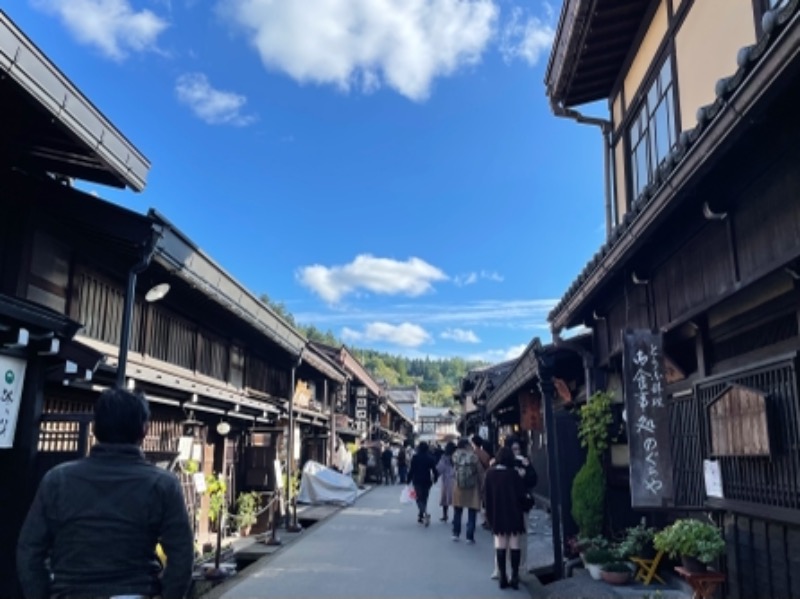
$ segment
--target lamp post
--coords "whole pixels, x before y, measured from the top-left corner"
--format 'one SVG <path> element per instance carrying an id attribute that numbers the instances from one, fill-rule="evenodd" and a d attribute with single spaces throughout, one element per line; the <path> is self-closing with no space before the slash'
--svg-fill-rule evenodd
<path id="1" fill-rule="evenodd" d="M 117 387 L 124 387 L 132 324 L 137 274 L 145 269 L 149 263 L 151 257 L 147 257 L 132 268 L 129 273 L 126 294 L 124 299 L 123 316 L 121 329 L 116 381 Z M 161 283 L 151 288 L 145 295 L 145 302 L 154 303 L 166 296 L 171 286 L 167 283 Z"/>
<path id="2" fill-rule="evenodd" d="M 302 357 L 299 357 L 296 365 L 291 368 L 291 385 L 289 397 L 289 437 L 287 441 L 287 474 L 286 497 L 287 514 L 286 517 L 286 530 L 289 532 L 298 532 L 302 529 L 298 526 L 296 518 L 296 504 L 294 511 L 294 517 L 293 521 L 288 511 L 291 507 L 294 494 L 292 479 L 294 471 L 294 434 L 296 425 L 294 415 L 294 399 L 296 383 L 296 370 L 302 363 Z"/>

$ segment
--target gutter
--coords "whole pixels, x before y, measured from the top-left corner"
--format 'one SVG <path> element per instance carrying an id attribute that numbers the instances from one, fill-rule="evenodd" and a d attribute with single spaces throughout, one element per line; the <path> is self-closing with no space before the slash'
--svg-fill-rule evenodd
<path id="1" fill-rule="evenodd" d="M 117 366 L 116 385 L 122 389 L 125 383 L 127 360 L 130 342 L 130 335 L 132 326 L 133 308 L 135 301 L 136 285 L 138 275 L 148 268 L 156 251 L 156 247 L 162 233 L 161 229 L 154 224 L 151 229 L 148 238 L 144 240 L 141 259 L 130 268 L 128 275 L 126 292 L 124 298 L 123 313 Z"/>
<path id="2" fill-rule="evenodd" d="M 613 128 L 611 121 L 606 119 L 586 116 L 576 110 L 565 107 L 561 101 L 557 101 L 550 97 L 550 103 L 551 109 L 555 116 L 573 119 L 578 123 L 596 126 L 600 128 L 603 135 L 604 145 L 604 176 L 605 198 L 606 228 L 606 239 L 610 238 L 612 230 L 612 204 L 611 175 L 610 171 L 611 165 L 611 139 Z"/>

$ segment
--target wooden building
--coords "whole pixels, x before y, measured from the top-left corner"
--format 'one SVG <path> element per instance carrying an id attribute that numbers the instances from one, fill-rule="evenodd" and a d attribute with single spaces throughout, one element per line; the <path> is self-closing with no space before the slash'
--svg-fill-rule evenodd
<path id="1" fill-rule="evenodd" d="M 4 109 L 0 159 L 0 202 L 5 216 L 0 223 L 0 360 L 8 370 L 7 383 L 24 377 L 24 386 L 8 389 L 21 395 L 13 414 L 3 406 L 0 425 L 6 445 L 0 445 L 0 472 L 15 485 L 3 485 L 2 504 L 8 509 L 0 537 L 0 597 L 19 597 L 13 559 L 18 532 L 39 479 L 53 465 L 86 455 L 93 440 L 91 422 L 94 401 L 100 392 L 116 384 L 144 391 L 151 405 L 152 422 L 143 448 L 148 459 L 180 475 L 199 539 L 208 531 L 207 496 L 199 500 L 186 466 L 195 461 L 203 474 L 221 474 L 228 481 L 228 501 L 232 503 L 240 491 L 275 489 L 274 459 L 302 452 L 311 459 L 327 460 L 332 393 L 347 380 L 344 369 L 309 346 L 302 335 L 256 298 L 163 216 L 152 209 L 146 216 L 119 207 L 72 187 L 73 178 L 142 191 L 150 163 L 0 11 L 0 95 Z M 251 448 L 271 445 L 271 461 Z"/>
<path id="2" fill-rule="evenodd" d="M 602 373 L 603 385 L 624 402 L 630 435 L 638 404 L 625 375 L 627 329 L 647 333 L 663 355 L 665 385 L 652 395 L 665 405 L 660 427 L 672 446 L 660 456 L 663 479 L 654 505 L 639 502 L 639 478 L 628 479 L 634 506 L 669 518 L 685 512 L 708 513 L 720 523 L 729 551 L 719 565 L 727 572 L 727 597 L 799 597 L 800 581 L 794 574 L 795 550 L 800 539 L 800 432 L 797 366 L 800 263 L 800 181 L 797 137 L 800 130 L 800 2 L 793 0 L 565 0 L 546 76 L 547 90 L 555 114 L 600 127 L 605 146 L 608 237 L 549 316 L 555 335 L 580 324 L 592 329 L 592 368 Z M 586 117 L 576 109 L 595 101 L 608 102 L 607 118 Z M 719 466 L 722 480 L 708 481 L 703 475 L 707 460 Z M 631 444 L 630 470 L 640 468 L 641 453 Z M 731 444 L 729 430 L 742 431 Z"/>

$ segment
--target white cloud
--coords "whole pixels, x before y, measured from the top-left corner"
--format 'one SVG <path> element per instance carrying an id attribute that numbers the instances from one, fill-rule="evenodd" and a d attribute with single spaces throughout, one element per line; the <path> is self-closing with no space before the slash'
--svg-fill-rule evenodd
<path id="1" fill-rule="evenodd" d="M 481 341 L 473 331 L 459 328 L 455 328 L 453 329 L 448 329 L 441 333 L 441 338 L 463 343 L 478 343 Z"/>
<path id="2" fill-rule="evenodd" d="M 436 78 L 453 74 L 464 66 L 476 64 L 493 36 L 498 9 L 493 0 L 248 0 L 219 0 L 220 13 L 245 32 L 267 68 L 283 72 L 300 83 L 332 84 L 343 90 L 358 89 L 368 94 L 385 85 L 416 102 L 426 99 Z"/>
<path id="3" fill-rule="evenodd" d="M 420 323 L 426 325 L 449 325 L 463 328 L 469 326 L 489 326 L 547 332 L 549 328 L 546 319 L 547 315 L 558 302 L 555 298 L 524 300 L 485 300 L 461 303 L 428 303 L 418 302 L 388 305 L 378 310 L 339 309 L 334 311 L 318 312 L 296 312 L 295 317 L 299 322 L 327 327 L 336 326 L 350 326 L 354 323 L 364 323 L 378 320 L 399 322 L 406 321 Z"/>
<path id="4" fill-rule="evenodd" d="M 490 271 L 481 271 L 480 276 L 484 279 L 496 282 L 504 282 L 504 277 L 498 273 L 494 271 L 488 272 Z"/>
<path id="5" fill-rule="evenodd" d="M 58 17 L 78 42 L 96 47 L 106 56 L 115 60 L 123 60 L 130 52 L 157 51 L 157 38 L 168 26 L 168 22 L 148 9 L 135 10 L 128 0 L 33 0 L 32 4 L 41 11 Z"/>
<path id="6" fill-rule="evenodd" d="M 469 360 L 481 361 L 491 363 L 496 363 L 510 360 L 514 360 L 521 356 L 527 347 L 527 344 L 519 344 L 503 349 L 488 350 L 477 354 L 473 354 L 468 357 Z"/>
<path id="7" fill-rule="evenodd" d="M 432 282 L 448 279 L 444 272 L 421 259 L 413 257 L 403 262 L 392 259 L 375 257 L 368 254 L 364 254 L 356 257 L 351 263 L 340 266 L 327 267 L 320 265 L 307 266 L 300 269 L 296 275 L 299 281 L 327 302 L 336 303 L 343 297 L 362 289 L 383 295 L 396 295 L 419 296 L 432 289 Z"/>
<path id="8" fill-rule="evenodd" d="M 430 334 L 420 326 L 406 322 L 399 325 L 394 325 L 384 322 L 373 322 L 366 325 L 363 331 L 359 331 L 346 327 L 342 331 L 342 336 L 345 341 L 365 342 L 385 342 L 405 347 L 417 347 L 432 340 Z"/>
<path id="9" fill-rule="evenodd" d="M 468 273 L 470 274 L 456 276 L 454 279 L 454 283 L 458 286 L 465 286 L 473 284 L 477 282 L 479 276 L 474 272 Z"/>
<path id="10" fill-rule="evenodd" d="M 245 96 L 232 92 L 219 90 L 212 87 L 205 74 L 199 73 L 188 73 L 182 75 L 177 79 L 175 89 L 179 101 L 188 106 L 197 117 L 209 124 L 228 124 L 236 126 L 245 126 L 252 123 L 256 118 L 252 115 L 246 115 L 242 111 L 247 101 Z"/>
<path id="11" fill-rule="evenodd" d="M 500 51 L 505 61 L 509 63 L 515 60 L 521 60 L 532 66 L 536 65 L 541 57 L 550 50 L 555 36 L 555 30 L 552 24 L 552 8 L 546 5 L 548 14 L 546 20 L 527 15 L 519 6 L 512 9 L 511 18 L 503 28 L 500 38 Z"/>
<path id="12" fill-rule="evenodd" d="M 479 279 L 497 282 L 502 282 L 505 277 L 494 271 L 489 271 L 483 270 L 479 272 L 472 272 L 454 277 L 453 281 L 458 287 L 470 285 L 477 283 Z"/>

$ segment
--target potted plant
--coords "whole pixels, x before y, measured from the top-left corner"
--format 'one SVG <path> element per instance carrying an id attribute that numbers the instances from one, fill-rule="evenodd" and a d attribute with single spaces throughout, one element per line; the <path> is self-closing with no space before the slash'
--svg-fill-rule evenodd
<path id="1" fill-rule="evenodd" d="M 210 474 L 206 476 L 206 492 L 209 497 L 208 517 L 212 525 L 217 524 L 221 514 L 225 507 L 225 498 L 227 487 L 223 474 L 218 475 Z"/>
<path id="2" fill-rule="evenodd" d="M 602 565 L 600 568 L 600 575 L 603 581 L 615 585 L 623 585 L 629 582 L 631 575 L 631 571 L 627 563 L 619 561 L 614 561 Z"/>
<path id="3" fill-rule="evenodd" d="M 239 494 L 236 501 L 237 513 L 235 517 L 236 524 L 242 537 L 249 535 L 251 528 L 257 521 L 257 512 L 260 505 L 260 494 L 254 490 L 249 492 L 244 492 Z"/>
<path id="4" fill-rule="evenodd" d="M 604 516 L 605 478 L 597 451 L 594 447 L 590 446 L 587 456 L 586 461 L 576 475 L 572 487 L 572 515 L 578 527 L 581 537 L 590 538 L 598 536 L 602 531 Z"/>
<path id="5" fill-rule="evenodd" d="M 626 559 L 633 557 L 640 557 L 644 559 L 651 559 L 655 557 L 655 550 L 653 544 L 653 540 L 656 532 L 656 528 L 650 528 L 643 522 L 638 525 L 627 529 L 625 536 L 618 546 L 618 550 L 621 558 Z"/>
<path id="6" fill-rule="evenodd" d="M 607 548 L 593 548 L 586 551 L 584 555 L 584 561 L 591 577 L 596 580 L 601 580 L 601 567 L 616 560 L 612 551 Z"/>
<path id="7" fill-rule="evenodd" d="M 655 548 L 668 554 L 671 558 L 680 557 L 684 568 L 693 572 L 701 572 L 706 570 L 708 564 L 724 553 L 725 549 L 725 542 L 718 528 L 712 524 L 694 519 L 680 519 L 656 534 L 654 538 L 654 544 Z"/>

